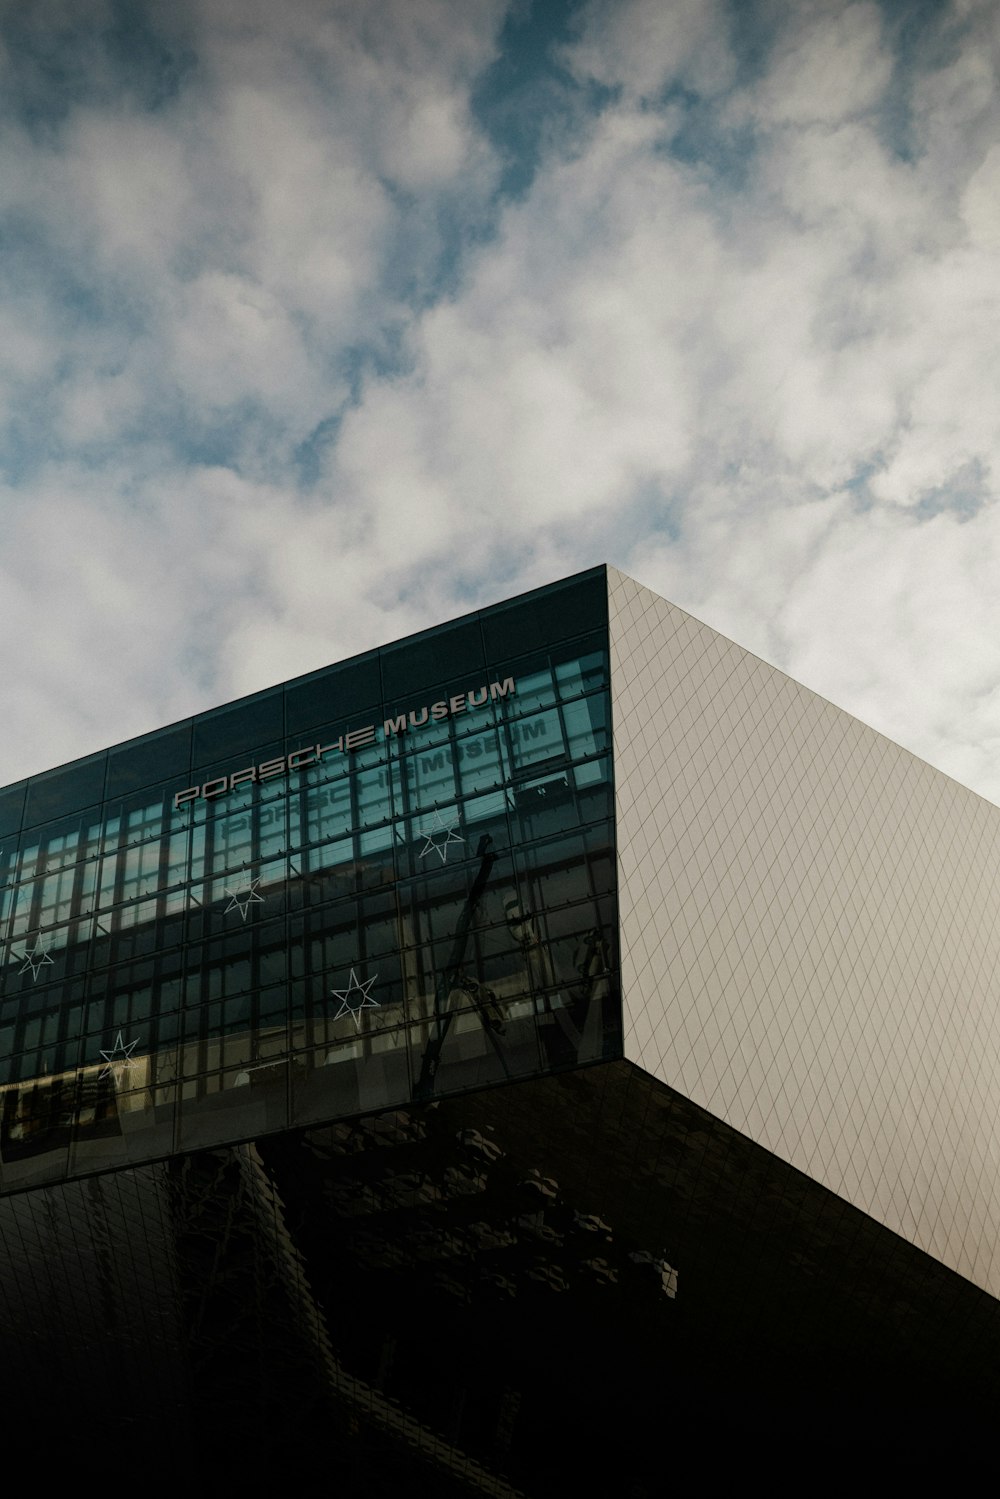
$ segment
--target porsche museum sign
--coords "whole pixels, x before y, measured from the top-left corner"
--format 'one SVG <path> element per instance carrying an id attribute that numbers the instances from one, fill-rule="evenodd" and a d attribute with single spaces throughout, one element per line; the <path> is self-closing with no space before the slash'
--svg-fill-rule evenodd
<path id="1" fill-rule="evenodd" d="M 173 800 L 174 811 L 203 799 L 212 800 L 225 795 L 242 785 L 259 783 L 297 773 L 334 755 L 349 754 L 378 742 L 379 738 L 390 740 L 432 722 L 438 722 L 489 706 L 493 702 L 515 695 L 516 689 L 515 678 L 507 677 L 383 720 L 382 725 L 370 724 L 346 731 L 328 743 L 305 746 L 282 756 L 252 765 L 177 792 Z"/>

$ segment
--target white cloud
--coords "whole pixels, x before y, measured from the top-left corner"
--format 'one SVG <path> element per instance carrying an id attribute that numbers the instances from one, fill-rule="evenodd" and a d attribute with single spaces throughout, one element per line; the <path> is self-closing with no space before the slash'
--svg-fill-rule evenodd
<path id="1" fill-rule="evenodd" d="M 971 244 L 976 251 L 987 257 L 995 256 L 1000 249 L 1000 144 L 991 146 L 979 167 L 969 177 L 961 201 L 961 214 L 967 229 Z"/>
<path id="2" fill-rule="evenodd" d="M 816 124 L 830 127 L 867 112 L 879 104 L 892 72 L 892 57 L 881 40 L 882 24 L 878 6 L 872 3 L 832 4 L 827 0 L 800 3 L 783 20 L 771 67 L 763 84 L 755 89 L 748 105 L 752 116 L 763 123 L 801 127 Z"/>
<path id="3" fill-rule="evenodd" d="M 349 492 L 374 520 L 376 553 L 401 566 L 410 550 L 404 521 L 418 513 L 424 548 L 444 551 L 467 531 L 498 544 L 504 535 L 527 535 L 540 524 L 570 520 L 629 495 L 637 484 L 678 475 L 688 460 L 697 392 L 682 351 L 711 305 L 714 272 L 713 233 L 698 198 L 675 164 L 648 154 L 650 125 L 639 117 L 614 115 L 581 157 L 553 168 L 523 208 L 509 213 L 504 229 L 457 300 L 429 311 L 414 338 L 415 374 L 373 390 L 346 422 L 330 480 L 333 492 Z"/>
<path id="4" fill-rule="evenodd" d="M 576 76 L 596 81 L 610 87 L 622 86 L 628 94 L 643 98 L 655 97 L 672 82 L 683 82 L 686 87 L 712 96 L 732 83 L 735 61 L 729 45 L 729 17 L 726 7 L 717 0 L 679 0 L 670 6 L 654 0 L 590 0 L 578 18 L 579 35 L 575 45 L 565 51 L 565 59 Z"/>

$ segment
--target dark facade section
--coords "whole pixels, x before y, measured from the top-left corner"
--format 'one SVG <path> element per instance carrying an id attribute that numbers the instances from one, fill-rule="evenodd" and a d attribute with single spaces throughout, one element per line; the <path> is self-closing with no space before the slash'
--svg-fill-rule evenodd
<path id="1" fill-rule="evenodd" d="M 794 1431 L 798 1443 L 837 1429 L 884 1434 L 932 1407 L 943 1426 L 991 1413 L 1000 1392 L 996 1361 L 1000 1307 L 985 1294 L 628 1063 L 618 1062 L 337 1123 L 10 1198 L 0 1206 L 6 1351 L 20 1375 L 8 1398 L 8 1416 L 62 1457 L 96 1432 L 121 1461 L 156 1459 L 158 1472 L 244 1481 L 320 1471 L 336 1493 L 523 1494 L 538 1499 L 580 1494 L 661 1495 L 680 1458 L 705 1460 L 706 1418 L 720 1445 L 712 1467 L 747 1463 L 746 1441 Z"/>

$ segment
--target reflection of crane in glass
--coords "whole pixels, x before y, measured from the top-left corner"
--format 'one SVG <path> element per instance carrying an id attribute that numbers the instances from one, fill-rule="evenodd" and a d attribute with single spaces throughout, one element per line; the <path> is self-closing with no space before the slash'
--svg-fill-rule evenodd
<path id="1" fill-rule="evenodd" d="M 457 991 L 470 997 L 485 1034 L 490 1042 L 506 1077 L 510 1074 L 499 1039 L 504 1034 L 505 1026 L 495 992 L 463 973 L 472 922 L 497 856 L 489 850 L 493 839 L 485 833 L 480 837 L 476 852 L 480 862 L 472 887 L 460 913 L 450 954 L 436 986 L 434 1005 L 434 1032 L 425 1049 L 420 1073 L 415 1090 L 416 1097 L 421 1098 L 432 1094 L 443 1047 L 456 1011 L 450 1007 L 451 995 Z"/>
<path id="2" fill-rule="evenodd" d="M 577 1060 L 584 1045 L 584 1033 L 588 1020 L 599 1021 L 603 1000 L 609 989 L 610 966 L 608 943 L 599 927 L 591 929 L 578 947 L 573 964 L 574 978 L 569 979 L 556 972 L 549 949 L 541 934 L 537 912 L 523 908 L 517 894 L 512 892 L 505 901 L 505 914 L 508 928 L 523 957 L 525 990 L 533 996 L 536 1015 L 545 1015 L 547 1021 L 540 1029 L 540 1037 L 550 1064 L 558 1066 Z"/>
<path id="3" fill-rule="evenodd" d="M 583 1049 L 585 1042 L 585 1029 L 591 1019 L 593 1024 L 599 1025 L 603 1017 L 604 1003 L 611 995 L 611 955 L 608 940 L 600 927 L 594 927 L 588 932 L 575 956 L 575 967 L 579 980 L 571 989 L 571 1012 L 578 1035 L 578 1046 Z"/>
<path id="4" fill-rule="evenodd" d="M 611 973 L 609 944 L 600 927 L 594 927 L 581 938 L 573 961 L 573 977 L 559 976 L 540 927 L 539 912 L 525 909 L 513 891 L 503 903 L 508 931 L 523 961 L 521 992 L 533 999 L 539 1040 L 550 1067 L 573 1065 L 583 1055 L 594 1056 L 600 1053 L 604 1001 L 610 993 Z M 512 1076 L 503 1041 L 507 1027 L 496 993 L 464 971 L 471 928 L 497 857 L 491 850 L 492 837 L 483 834 L 476 850 L 480 863 L 470 891 L 460 911 L 451 950 L 435 987 L 433 1030 L 425 1048 L 414 1095 L 419 1098 L 432 1096 L 444 1045 L 457 1012 L 472 1007 L 506 1079 Z"/>
<path id="5" fill-rule="evenodd" d="M 540 935 L 536 912 L 523 907 L 517 894 L 511 891 L 503 904 L 507 927 L 524 960 L 524 985 L 526 992 L 534 996 L 537 1008 L 550 1008 L 556 980 L 551 957 Z"/>

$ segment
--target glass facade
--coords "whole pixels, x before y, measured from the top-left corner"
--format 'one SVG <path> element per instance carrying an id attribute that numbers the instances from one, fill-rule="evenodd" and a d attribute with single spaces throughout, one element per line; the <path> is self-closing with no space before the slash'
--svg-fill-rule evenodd
<path id="1" fill-rule="evenodd" d="M 0 1187 L 9 1190 L 621 1055 L 606 582 L 601 569 L 209 713 L 0 792 Z"/>

